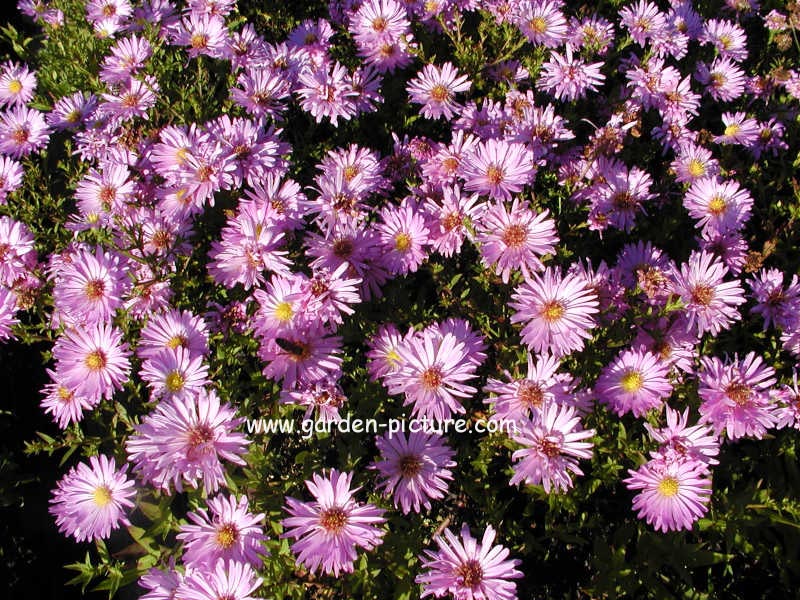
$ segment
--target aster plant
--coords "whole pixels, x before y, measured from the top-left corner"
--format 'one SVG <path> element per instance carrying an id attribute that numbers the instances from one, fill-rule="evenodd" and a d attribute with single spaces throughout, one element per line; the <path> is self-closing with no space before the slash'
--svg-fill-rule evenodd
<path id="1" fill-rule="evenodd" d="M 79 587 L 156 600 L 453 598 L 459 600 L 595 597 L 792 597 L 798 570 L 800 407 L 796 370 L 800 349 L 800 200 L 797 181 L 800 9 L 797 2 L 625 0 L 585 7 L 556 0 L 303 0 L 289 5 L 241 0 L 18 0 L 19 14 L 0 34 L 0 363 L 11 386 L 0 429 L 17 446 L 3 452 L 2 503 L 29 511 L 4 525 L 14 545 L 32 538 L 14 529 L 32 518 L 84 557 L 63 560 Z M 47 486 L 48 505 L 37 511 L 32 486 Z M 21 591 L 15 567 L 11 591 L 41 597 L 30 585 Z M 34 557 L 2 544 L 2 557 Z"/>

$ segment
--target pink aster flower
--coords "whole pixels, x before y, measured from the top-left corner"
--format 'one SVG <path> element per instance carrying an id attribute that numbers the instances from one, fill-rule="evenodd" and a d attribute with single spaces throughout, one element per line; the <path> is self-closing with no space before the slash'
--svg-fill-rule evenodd
<path id="1" fill-rule="evenodd" d="M 117 471 L 114 459 L 103 455 L 89 457 L 89 464 L 81 463 L 74 467 L 59 481 L 50 501 L 50 513 L 55 516 L 59 531 L 72 536 L 79 542 L 108 538 L 113 530 L 117 529 L 121 525 L 131 525 L 125 514 L 134 506 L 132 499 L 135 495 L 134 482 L 126 477 L 126 468 Z"/>
<path id="2" fill-rule="evenodd" d="M 318 123 L 322 121 L 324 117 L 328 117 L 333 125 L 337 127 L 339 117 L 347 121 L 356 114 L 353 101 L 356 94 L 351 87 L 347 70 L 342 64 L 337 62 L 329 64 L 324 64 L 317 68 L 306 68 L 299 73 L 297 93 L 300 97 L 300 105 L 302 109 L 310 113 Z"/>
<path id="3" fill-rule="evenodd" d="M 443 185 L 441 199 L 428 198 L 424 206 L 425 215 L 430 235 L 429 239 L 434 249 L 444 256 L 449 257 L 459 252 L 465 239 L 472 239 L 472 235 L 468 226 L 478 221 L 486 207 L 477 194 L 469 195 L 462 193 L 459 185 Z"/>
<path id="4" fill-rule="evenodd" d="M 213 568 L 188 570 L 178 586 L 174 592 L 173 600 L 258 600 L 253 594 L 262 583 L 262 579 L 258 577 L 253 569 L 249 564 L 232 561 L 219 560 Z"/>
<path id="5" fill-rule="evenodd" d="M 532 274 L 531 278 L 516 288 L 509 304 L 516 312 L 511 318 L 511 323 L 524 323 L 522 331 L 522 340 L 533 352 L 542 353 L 549 352 L 558 357 L 583 348 L 586 339 L 591 339 L 590 331 L 595 325 L 594 315 L 598 312 L 598 298 L 596 292 L 589 288 L 585 279 L 575 274 L 568 274 L 564 276 L 556 269 L 549 267 L 541 274 Z"/>
<path id="6" fill-rule="evenodd" d="M 8 194 L 12 193 L 21 187 L 24 173 L 24 169 L 21 163 L 9 157 L 4 156 L 0 156 L 0 205 L 6 205 Z"/>
<path id="7" fill-rule="evenodd" d="M 136 352 L 139 357 L 143 359 L 153 358 L 165 349 L 175 350 L 179 348 L 184 348 L 192 355 L 198 355 L 205 356 L 208 352 L 208 331 L 207 326 L 202 317 L 194 315 L 188 311 L 180 311 L 173 309 L 163 313 L 152 314 L 142 330 Z"/>
<path id="8" fill-rule="evenodd" d="M 563 5 L 559 0 L 522 0 L 516 9 L 515 21 L 520 30 L 532 44 L 553 48 L 560 46 L 566 38 L 568 30 L 566 19 L 561 9 Z"/>
<path id="9" fill-rule="evenodd" d="M 144 479 L 169 494 L 171 483 L 179 493 L 183 491 L 183 483 L 187 483 L 196 489 L 201 481 L 206 494 L 217 491 L 225 482 L 222 460 L 242 466 L 246 463 L 241 457 L 249 442 L 243 434 L 234 431 L 242 422 L 229 405 L 221 403 L 216 393 L 212 390 L 201 389 L 199 394 L 195 396 L 161 401 L 153 412 L 143 418 L 142 423 L 136 427 L 136 433 L 127 440 L 126 447 L 130 460 Z"/>
<path id="10" fill-rule="evenodd" d="M 266 552 L 262 545 L 266 537 L 260 524 L 264 519 L 264 514 L 250 514 L 247 496 L 243 496 L 237 500 L 234 496 L 226 496 L 219 495 L 206 501 L 208 510 L 202 509 L 186 514 L 190 524 L 182 525 L 177 538 L 184 542 L 183 562 L 190 567 L 205 568 L 213 566 L 220 560 L 231 562 L 248 563 L 255 568 L 261 564 L 261 556 Z"/>
<path id="11" fill-rule="evenodd" d="M 258 354 L 262 361 L 267 363 L 262 370 L 266 377 L 283 382 L 284 389 L 290 389 L 297 383 L 306 383 L 313 384 L 329 377 L 336 379 L 340 376 L 342 360 L 341 353 L 342 337 L 327 335 L 318 323 L 302 330 L 287 332 L 285 337 L 262 339 Z"/>
<path id="12" fill-rule="evenodd" d="M 512 269 L 520 269 L 527 280 L 531 273 L 541 271 L 544 267 L 540 259 L 543 255 L 553 253 L 558 239 L 553 219 L 548 218 L 549 214 L 547 210 L 537 214 L 521 203 L 516 197 L 510 207 L 498 202 L 489 207 L 478 222 L 476 227 L 483 265 L 488 267 L 494 265 L 496 274 L 501 275 L 504 283 L 508 283 Z"/>
<path id="13" fill-rule="evenodd" d="M 733 322 L 741 318 L 737 306 L 745 302 L 744 293 L 738 281 L 723 282 L 727 269 L 713 254 L 703 251 L 692 253 L 686 263 L 673 273 L 673 290 L 681 297 L 687 317 L 687 328 L 700 334 L 707 331 L 715 335 L 721 330 L 729 328 Z"/>
<path id="14" fill-rule="evenodd" d="M 85 328 L 80 326 L 67 330 L 56 342 L 53 348 L 53 355 L 56 361 L 56 371 L 66 386 L 77 394 L 94 401 L 100 398 L 110 399 L 115 390 L 120 390 L 129 377 L 130 367 L 129 357 L 130 352 L 122 339 L 122 331 L 106 323 L 96 323 Z"/>
<path id="15" fill-rule="evenodd" d="M 215 58 L 224 58 L 227 49 L 228 33 L 225 21 L 221 16 L 216 15 L 190 13 L 181 20 L 180 27 L 172 29 L 174 44 L 188 47 L 188 57 L 195 57 L 203 54 Z"/>
<path id="16" fill-rule="evenodd" d="M 381 222 L 377 227 L 383 249 L 382 263 L 393 274 L 406 274 L 410 272 L 415 272 L 427 257 L 427 252 L 429 232 L 422 214 L 411 202 L 405 201 L 399 206 L 390 205 L 381 210 Z"/>
<path id="17" fill-rule="evenodd" d="M 426 64 L 416 78 L 409 81 L 407 88 L 412 102 L 424 105 L 420 112 L 424 117 L 432 119 L 443 117 L 449 121 L 460 107 L 454 100 L 454 94 L 469 90 L 471 84 L 466 75 L 459 75 L 457 70 L 450 62 L 446 62 L 441 67 L 431 64 Z"/>
<path id="18" fill-rule="evenodd" d="M 464 189 L 505 201 L 511 200 L 511 195 L 521 192 L 524 186 L 530 183 L 535 173 L 535 168 L 524 145 L 499 139 L 489 139 L 480 143 L 469 156 L 466 156 L 460 166 L 460 175 L 465 182 Z"/>
<path id="19" fill-rule="evenodd" d="M 180 346 L 173 349 L 165 349 L 144 361 L 139 375 L 150 387 L 153 398 L 166 398 L 192 396 L 198 393 L 200 389 L 208 383 L 208 367 L 204 364 L 202 355 L 192 355 L 188 350 Z"/>
<path id="20" fill-rule="evenodd" d="M 50 131 L 43 114 L 39 111 L 22 106 L 18 106 L 0 114 L 0 152 L 15 158 L 26 156 L 46 146 L 49 140 Z"/>
<path id="21" fill-rule="evenodd" d="M 660 12 L 657 5 L 646 0 L 639 0 L 638 2 L 625 7 L 619 11 L 621 25 L 628 30 L 633 40 L 640 46 L 645 47 L 647 40 L 662 36 L 667 26 L 665 15 Z"/>
<path id="22" fill-rule="evenodd" d="M 524 576 L 516 567 L 522 562 L 517 559 L 508 559 L 509 550 L 501 545 L 493 545 L 497 534 L 491 526 L 487 526 L 480 542 L 471 536 L 468 526 L 463 524 L 460 534 L 460 540 L 447 528 L 444 532 L 444 538 L 439 535 L 433 537 L 438 547 L 437 551 L 425 550 L 421 566 L 425 571 L 416 576 L 415 582 L 423 586 L 421 597 L 432 596 L 439 598 L 447 596 L 461 600 L 513 600 L 517 598 L 516 585 L 512 580 Z"/>
<path id="23" fill-rule="evenodd" d="M 667 405 L 666 410 L 667 427 L 657 428 L 648 423 L 643 423 L 653 439 L 661 444 L 658 452 L 651 452 L 653 458 L 662 457 L 666 460 L 680 460 L 693 461 L 700 465 L 705 465 L 707 470 L 718 463 L 715 457 L 719 454 L 720 444 L 719 438 L 714 434 L 710 425 L 702 424 L 688 426 L 688 417 L 689 411 L 687 407 L 682 414 Z"/>
<path id="24" fill-rule="evenodd" d="M 741 188 L 736 181 L 723 181 L 710 177 L 694 181 L 684 197 L 684 205 L 691 216 L 697 220 L 697 225 L 702 227 L 704 232 L 713 232 L 724 233 L 734 230 L 739 230 L 749 220 L 753 203 L 753 199 L 747 190 Z"/>
<path id="25" fill-rule="evenodd" d="M 644 519 L 658 531 L 666 532 L 692 528 L 693 524 L 707 512 L 711 493 L 711 481 L 703 464 L 692 460 L 667 462 L 661 459 L 655 459 L 643 464 L 637 471 L 629 470 L 630 477 L 623 481 L 629 490 L 641 490 L 633 499 L 633 509 L 638 511 L 638 517 Z"/>
<path id="26" fill-rule="evenodd" d="M 30 71 L 26 65 L 8 61 L 0 68 L 0 108 L 7 106 L 19 106 L 27 104 L 33 97 L 37 84 L 35 72 Z"/>
<path id="27" fill-rule="evenodd" d="M 585 97 L 588 90 L 597 91 L 599 86 L 605 82 L 605 76 L 599 71 L 604 63 L 587 63 L 579 58 L 573 56 L 572 46 L 567 44 L 565 56 L 552 50 L 549 58 L 543 65 L 537 87 L 551 94 L 560 100 L 573 101 Z"/>
<path id="28" fill-rule="evenodd" d="M 370 349 L 366 354 L 368 360 L 367 367 L 371 381 L 377 381 L 392 373 L 396 373 L 402 363 L 402 359 L 398 352 L 398 348 L 404 341 L 404 337 L 393 323 L 380 325 L 377 331 L 367 342 Z M 415 331 L 411 330 L 408 335 L 412 337 Z"/>
<path id="29" fill-rule="evenodd" d="M 81 324 L 88 325 L 96 323 L 109 322 L 122 304 L 122 297 L 129 287 L 129 282 L 126 271 L 119 256 L 106 252 L 99 247 L 93 252 L 87 249 L 82 249 L 73 256 L 70 264 L 58 272 L 53 292 L 54 302 L 62 320 L 71 324 Z"/>
<path id="30" fill-rule="evenodd" d="M 443 437 L 434 433 L 412 432 L 407 437 L 401 433 L 387 432 L 384 436 L 376 438 L 376 446 L 382 458 L 371 466 L 380 472 L 381 480 L 376 489 L 383 489 L 385 496 L 393 496 L 395 507 L 402 507 L 403 514 L 407 514 L 411 511 L 420 512 L 422 507 L 431 509 L 431 500 L 443 499 L 448 487 L 447 481 L 453 479 L 451 468 L 457 465 L 452 459 L 455 454 L 446 444 Z"/>
<path id="31" fill-rule="evenodd" d="M 669 365 L 661 361 L 660 357 L 640 347 L 635 349 L 628 349 L 620 353 L 613 363 L 604 368 L 594 388 L 601 402 L 608 404 L 619 417 L 631 411 L 636 418 L 644 416 L 647 411 L 663 406 L 663 402 L 672 392 L 672 386 L 668 379 Z"/>
<path id="32" fill-rule="evenodd" d="M 359 488 L 351 489 L 352 473 L 341 473 L 332 468 L 328 477 L 315 473 L 306 485 L 315 499 L 311 502 L 303 502 L 291 497 L 286 497 L 286 509 L 290 516 L 281 521 L 285 531 L 281 537 L 295 539 L 290 548 L 300 564 L 313 572 L 320 571 L 338 577 L 341 572 L 352 573 L 357 554 L 357 547 L 369 551 L 381 544 L 384 532 L 379 526 L 385 522 L 382 510 L 370 504 L 359 504 L 352 496 Z"/>
<path id="33" fill-rule="evenodd" d="M 84 411 L 91 410 L 99 403 L 100 398 L 91 398 L 78 394 L 63 382 L 63 378 L 54 371 L 47 368 L 47 372 L 51 379 L 51 383 L 45 385 L 42 391 L 43 397 L 40 405 L 46 414 L 50 414 L 61 429 L 66 429 L 70 422 L 78 422 L 82 420 Z M 2 290 L 0 290 L 0 296 L 2 296 Z"/>
<path id="34" fill-rule="evenodd" d="M 698 63 L 697 70 L 695 77 L 699 82 L 706 86 L 706 91 L 714 100 L 723 101 L 731 101 L 741 96 L 745 92 L 746 73 L 727 57 L 718 57 L 709 65 Z"/>
<path id="35" fill-rule="evenodd" d="M 476 364 L 470 361 L 463 342 L 451 333 L 444 334 L 428 329 L 417 336 L 413 336 L 396 349 L 402 360 L 398 372 L 385 376 L 385 383 L 391 394 L 405 394 L 405 405 L 413 404 L 413 414 L 425 416 L 431 419 L 442 420 L 448 419 L 453 413 L 464 413 L 465 409 L 458 398 L 469 398 L 477 389 L 463 382 L 475 377 Z"/>
<path id="36" fill-rule="evenodd" d="M 574 407 L 566 406 L 551 403 L 543 406 L 538 415 L 530 421 L 521 421 L 512 436 L 513 440 L 523 445 L 524 449 L 516 450 L 511 457 L 516 462 L 510 484 L 514 485 L 523 482 L 530 485 L 542 485 L 547 494 L 552 490 L 565 491 L 573 487 L 572 474 L 582 475 L 577 459 L 589 459 L 592 455 L 593 442 L 583 441 L 595 434 L 594 429 L 584 430 Z"/>
<path id="37" fill-rule="evenodd" d="M 778 269 L 773 268 L 767 269 L 761 268 L 748 282 L 756 305 L 751 309 L 751 313 L 761 315 L 764 321 L 764 328 L 765 332 L 771 325 L 783 329 L 791 329 L 799 324 L 798 317 L 800 313 L 800 282 L 797 275 L 792 275 L 788 285 L 784 285 L 786 274 Z"/>
<path id="38" fill-rule="evenodd" d="M 512 420 L 520 422 L 537 419 L 542 408 L 549 404 L 568 404 L 571 397 L 572 387 L 570 377 L 557 374 L 560 363 L 558 359 L 550 355 L 535 356 L 527 353 L 527 374 L 523 377 L 512 376 L 508 371 L 503 371 L 507 382 L 489 377 L 483 391 L 494 395 L 483 402 L 491 405 L 494 412 L 490 419 L 501 420 Z"/>
<path id="39" fill-rule="evenodd" d="M 776 384 L 775 370 L 763 362 L 762 358 L 754 352 L 749 352 L 741 361 L 737 356 L 731 361 L 724 362 L 716 357 L 701 357 L 702 368 L 699 374 L 700 382 L 698 393 L 702 401 L 699 409 L 703 423 L 711 423 L 718 435 L 724 431 L 729 439 L 734 440 L 746 436 L 761 438 L 776 424 L 776 397 L 772 388 Z"/>
<path id="40" fill-rule="evenodd" d="M 4 215 L 0 219 L 0 284 L 12 289 L 18 279 L 34 268 L 37 263 L 37 254 L 35 249 L 34 238 L 29 228 L 23 223 Z"/>
<path id="41" fill-rule="evenodd" d="M 670 165 L 675 172 L 677 181 L 691 183 L 706 178 L 712 178 L 719 174 L 719 163 L 714 159 L 710 150 L 692 143 L 685 143 L 677 151 L 675 160 Z"/>
<path id="42" fill-rule="evenodd" d="M 731 113 L 725 112 L 721 117 L 724 127 L 723 134 L 714 137 L 714 142 L 720 144 L 734 144 L 749 147 L 754 146 L 758 141 L 761 133 L 761 129 L 757 120 L 752 118 L 747 118 L 746 113 L 742 112 Z"/>

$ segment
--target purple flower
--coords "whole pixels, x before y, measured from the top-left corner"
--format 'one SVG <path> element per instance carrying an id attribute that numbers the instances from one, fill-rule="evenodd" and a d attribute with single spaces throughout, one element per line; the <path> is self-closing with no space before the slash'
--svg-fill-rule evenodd
<path id="1" fill-rule="evenodd" d="M 413 415 L 422 415 L 431 419 L 445 420 L 454 413 L 458 414 L 466 412 L 458 398 L 467 398 L 476 392 L 475 388 L 464 383 L 475 377 L 476 364 L 470 360 L 468 352 L 463 341 L 451 333 L 443 334 L 430 328 L 417 335 L 409 337 L 396 349 L 401 361 L 397 372 L 385 375 L 385 383 L 391 394 L 405 394 L 406 399 L 405 404 L 413 404 Z"/>
<path id="2" fill-rule="evenodd" d="M 447 596 L 458 599 L 485 600 L 516 600 L 516 584 L 511 580 L 524 576 L 516 568 L 521 562 L 517 559 L 508 559 L 509 550 L 500 545 L 494 545 L 496 533 L 492 526 L 487 526 L 480 542 L 471 536 L 468 526 L 464 524 L 461 529 L 460 540 L 447 528 L 444 532 L 444 538 L 438 535 L 433 537 L 438 546 L 438 551 L 425 550 L 421 566 L 426 571 L 416 576 L 415 581 L 424 587 L 421 597 L 432 596 L 439 598 Z"/>
<path id="3" fill-rule="evenodd" d="M 393 495 L 395 507 L 401 506 L 403 514 L 407 514 L 411 511 L 420 512 L 422 507 L 431 508 L 430 500 L 443 499 L 448 487 L 447 480 L 453 480 L 453 474 L 449 469 L 457 465 L 452 459 L 455 454 L 445 443 L 443 437 L 437 434 L 421 432 L 410 432 L 407 438 L 403 433 L 387 432 L 384 436 L 376 438 L 376 446 L 382 458 L 371 466 L 381 474 L 381 480 L 375 489 L 383 489 L 385 496 Z"/>
<path id="4" fill-rule="evenodd" d="M 552 94 L 556 99 L 572 101 L 585 97 L 588 90 L 597 91 L 598 87 L 605 81 L 605 76 L 600 72 L 603 62 L 587 63 L 579 58 L 573 56 L 572 46 L 567 44 L 565 56 L 552 50 L 548 60 L 543 64 L 541 73 L 536 87 Z"/>
<path id="5" fill-rule="evenodd" d="M 556 269 L 548 267 L 541 275 L 534 273 L 531 278 L 517 287 L 509 304 L 516 312 L 511 318 L 511 323 L 524 323 L 522 331 L 522 341 L 533 351 L 539 353 L 550 352 L 559 357 L 583 348 L 586 339 L 591 339 L 590 331 L 595 325 L 594 316 L 598 311 L 597 293 L 589 288 L 585 279 L 574 274 L 563 275 Z"/>
<path id="6" fill-rule="evenodd" d="M 535 173 L 535 168 L 523 144 L 506 142 L 505 140 L 489 139 L 478 144 L 471 154 L 465 157 L 460 166 L 460 175 L 465 182 L 464 188 L 469 191 L 474 191 L 497 200 L 510 201 L 511 195 L 521 192 L 524 186 L 530 183 Z"/>
<path id="7" fill-rule="evenodd" d="M 117 471 L 114 459 L 103 455 L 89 457 L 89 464 L 81 463 L 74 467 L 59 481 L 50 501 L 50 513 L 55 516 L 59 531 L 72 536 L 79 542 L 106 538 L 121 525 L 130 525 L 126 514 L 134 505 L 132 499 L 136 492 L 133 481 L 126 477 L 126 468 Z"/>
<path id="8" fill-rule="evenodd" d="M 352 573 L 357 554 L 357 547 L 369 551 L 381 544 L 384 531 L 379 526 L 385 522 L 382 510 L 370 504 L 360 504 L 352 496 L 359 488 L 351 489 L 352 473 L 341 473 L 332 468 L 328 477 L 317 474 L 312 475 L 312 480 L 304 482 L 315 499 L 311 502 L 303 502 L 291 497 L 286 497 L 286 509 L 290 516 L 281 521 L 285 530 L 281 538 L 294 538 L 291 548 L 299 563 L 313 572 L 319 571 L 339 577 L 340 572 Z"/>
<path id="9" fill-rule="evenodd" d="M 524 449 L 516 450 L 511 457 L 516 462 L 510 484 L 514 485 L 523 482 L 530 485 L 542 485 L 546 493 L 550 493 L 551 489 L 558 491 L 566 491 L 573 486 L 571 474 L 582 475 L 577 459 L 588 459 L 592 457 L 593 442 L 585 441 L 596 433 L 593 429 L 583 430 L 575 408 L 551 403 L 545 405 L 532 420 L 518 422 L 517 429 L 512 435 L 513 440 L 523 445 Z"/>
<path id="10" fill-rule="evenodd" d="M 175 600 L 258 600 L 252 594 L 262 584 L 262 579 L 258 577 L 250 565 L 232 561 L 219 560 L 212 570 L 187 570 L 185 575 L 176 589 L 173 596 Z"/>
<path id="11" fill-rule="evenodd" d="M 188 513 L 187 517 L 192 524 L 183 524 L 177 538 L 184 542 L 183 562 L 188 566 L 206 569 L 212 567 L 220 560 L 231 562 L 248 563 L 255 568 L 261 564 L 261 557 L 266 551 L 261 544 L 266 538 L 260 525 L 264 518 L 264 514 L 250 514 L 247 496 L 243 496 L 237 500 L 234 496 L 226 496 L 219 495 L 207 501 L 208 511 L 203 509 Z"/>
<path id="12" fill-rule="evenodd" d="M 629 470 L 630 477 L 623 481 L 629 490 L 641 490 L 633 499 L 633 509 L 638 511 L 638 517 L 644 519 L 658 531 L 666 532 L 692 528 L 693 524 L 707 512 L 711 493 L 711 483 L 704 463 L 692 460 L 680 460 L 666 461 L 659 458 L 644 464 L 636 471 Z"/>
<path id="13" fill-rule="evenodd" d="M 662 407 L 664 398 L 668 398 L 672 391 L 672 386 L 668 380 L 669 366 L 660 360 L 659 357 L 643 348 L 643 347 L 622 351 L 613 363 L 604 368 L 594 388 L 601 402 L 608 404 L 619 417 L 631 411 L 635 417 L 643 417 L 648 410 Z"/>
<path id="14" fill-rule="evenodd" d="M 199 395 L 162 401 L 156 406 L 155 411 L 144 417 L 141 424 L 136 427 L 136 433 L 127 440 L 126 447 L 130 460 L 145 481 L 170 494 L 170 483 L 179 492 L 183 491 L 183 482 L 188 483 L 196 489 L 201 481 L 206 493 L 214 492 L 225 483 L 224 470 L 221 459 L 243 466 L 245 462 L 241 457 L 249 442 L 243 434 L 234 431 L 242 422 L 228 404 L 221 404 L 215 392 L 201 389 Z"/>
<path id="15" fill-rule="evenodd" d="M 723 282 L 723 278 L 728 270 L 713 254 L 703 251 L 692 253 L 686 263 L 673 273 L 674 282 L 673 291 L 681 297 L 687 317 L 687 328 L 701 334 L 708 331 L 715 335 L 721 330 L 729 328 L 733 322 L 741 317 L 736 307 L 745 302 L 743 290 L 738 281 Z"/>
<path id="16" fill-rule="evenodd" d="M 764 364 L 762 358 L 750 351 L 742 360 L 735 357 L 733 361 L 724 362 L 716 357 L 701 357 L 702 368 L 699 374 L 700 383 L 698 393 L 702 401 L 699 409 L 703 423 L 709 423 L 713 426 L 718 436 L 724 431 L 729 439 L 734 440 L 746 436 L 761 438 L 776 424 L 776 397 L 772 388 L 776 382 L 774 369 Z"/>
<path id="17" fill-rule="evenodd" d="M 424 105 L 420 112 L 423 116 L 432 119 L 443 117 L 447 120 L 453 119 L 454 112 L 461 107 L 452 99 L 456 93 L 469 90 L 471 84 L 466 75 L 459 75 L 457 70 L 450 62 L 446 62 L 440 67 L 430 64 L 425 65 L 417 77 L 409 81 L 407 88 L 412 102 Z"/>
<path id="18" fill-rule="evenodd" d="M 476 226 L 477 234 L 483 264 L 487 266 L 495 265 L 495 273 L 502 276 L 503 283 L 508 283 L 512 269 L 520 269 L 527 280 L 532 273 L 540 271 L 545 267 L 539 258 L 554 251 L 558 238 L 555 227 L 555 222 L 550 218 L 547 210 L 537 214 L 520 203 L 516 197 L 511 206 L 507 207 L 499 201 L 493 204 L 483 213 Z"/>

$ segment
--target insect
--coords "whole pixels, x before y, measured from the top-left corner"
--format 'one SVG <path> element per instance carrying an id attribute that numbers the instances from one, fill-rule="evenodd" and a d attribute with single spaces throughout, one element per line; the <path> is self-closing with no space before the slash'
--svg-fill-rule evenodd
<path id="1" fill-rule="evenodd" d="M 276 337 L 275 341 L 278 346 L 285 351 L 299 357 L 306 353 L 307 349 L 306 345 L 289 340 L 284 338 Z"/>

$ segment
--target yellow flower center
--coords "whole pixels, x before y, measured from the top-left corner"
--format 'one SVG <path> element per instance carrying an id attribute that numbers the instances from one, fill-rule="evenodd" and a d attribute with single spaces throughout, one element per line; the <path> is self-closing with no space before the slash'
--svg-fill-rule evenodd
<path id="1" fill-rule="evenodd" d="M 541 310 L 541 315 L 543 319 L 549 323 L 553 323 L 560 320 L 563 316 L 565 311 L 565 307 L 559 301 L 553 300 L 544 304 Z"/>
<path id="2" fill-rule="evenodd" d="M 643 378 L 640 372 L 632 370 L 625 373 L 620 380 L 620 385 L 625 392 L 632 393 L 639 391 L 643 385 Z"/>
<path id="3" fill-rule="evenodd" d="M 708 205 L 708 209 L 711 214 L 715 216 L 719 216 L 725 211 L 726 207 L 726 203 L 724 199 L 720 196 L 714 196 L 710 201 Z"/>
<path id="4" fill-rule="evenodd" d="M 449 98 L 450 94 L 446 86 L 439 84 L 430 89 L 430 96 L 434 101 L 441 102 L 445 101 Z"/>
<path id="5" fill-rule="evenodd" d="M 545 19 L 540 16 L 532 18 L 529 22 L 530 29 L 534 32 L 538 34 L 544 34 L 547 30 L 547 24 Z"/>
<path id="6" fill-rule="evenodd" d="M 724 133 L 725 136 L 730 137 L 736 135 L 740 130 L 741 129 L 739 125 L 735 123 L 729 125 L 725 128 Z"/>
<path id="7" fill-rule="evenodd" d="M 329 532 L 334 533 L 339 533 L 345 526 L 347 522 L 347 515 L 343 509 L 338 507 L 333 507 L 320 512 L 320 525 Z"/>
<path id="8" fill-rule="evenodd" d="M 169 392 L 173 393 L 178 392 L 183 389 L 185 383 L 185 379 L 181 373 L 178 370 L 170 372 L 165 379 L 165 386 Z"/>
<path id="9" fill-rule="evenodd" d="M 15 78 L 14 80 L 10 81 L 8 85 L 8 91 L 12 94 L 16 95 L 21 91 L 23 87 L 21 82 Z"/>
<path id="10" fill-rule="evenodd" d="M 98 507 L 102 508 L 106 506 L 112 501 L 112 497 L 111 490 L 106 486 L 101 486 L 96 488 L 93 493 L 93 499 L 95 503 Z"/>
<path id="11" fill-rule="evenodd" d="M 226 550 L 232 547 L 237 540 L 239 535 L 237 528 L 232 523 L 226 523 L 217 531 L 216 538 L 217 545 Z"/>
<path id="12" fill-rule="evenodd" d="M 293 310 L 291 304 L 285 301 L 280 303 L 276 306 L 274 310 L 274 314 L 275 318 L 283 322 L 287 322 L 292 318 L 293 314 Z"/>
<path id="13" fill-rule="evenodd" d="M 678 494 L 679 488 L 679 482 L 675 477 L 669 476 L 661 480 L 658 485 L 658 491 L 662 496 L 667 497 L 673 497 Z"/>
<path id="14" fill-rule="evenodd" d="M 503 233 L 502 240 L 507 247 L 514 248 L 518 248 L 522 247 L 527 238 L 527 232 L 526 228 L 518 224 L 514 224 L 507 227 Z"/>
<path id="15" fill-rule="evenodd" d="M 702 176 L 706 174 L 706 169 L 703 163 L 699 160 L 695 158 L 690 161 L 687 168 L 688 171 L 691 176 L 697 178 Z"/>
<path id="16" fill-rule="evenodd" d="M 174 350 L 179 347 L 184 347 L 184 348 L 188 346 L 188 341 L 185 336 L 176 334 L 166 343 L 166 347 Z"/>
<path id="17" fill-rule="evenodd" d="M 401 252 L 406 252 L 410 248 L 411 244 L 411 237 L 407 233 L 401 232 L 395 235 L 395 249 Z"/>
<path id="18" fill-rule="evenodd" d="M 107 360 L 104 352 L 98 349 L 88 354 L 85 359 L 85 364 L 90 370 L 94 371 L 98 371 L 102 369 L 106 366 Z"/>

